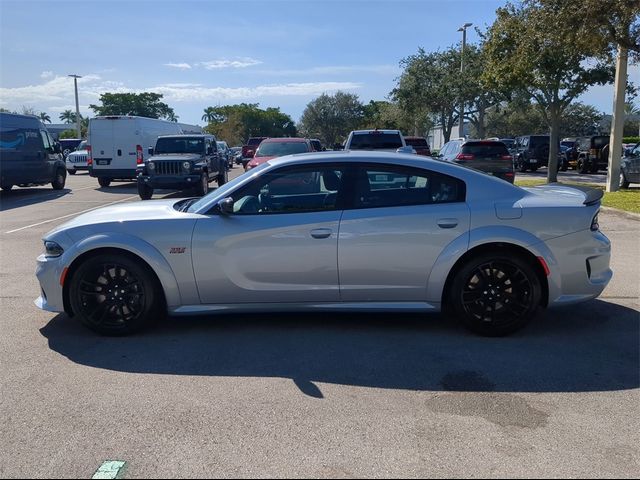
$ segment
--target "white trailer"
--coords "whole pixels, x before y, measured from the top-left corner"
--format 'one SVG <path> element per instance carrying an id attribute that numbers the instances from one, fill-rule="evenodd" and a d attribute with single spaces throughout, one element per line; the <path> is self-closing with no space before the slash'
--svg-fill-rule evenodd
<path id="1" fill-rule="evenodd" d="M 99 186 L 106 187 L 114 180 L 134 180 L 136 176 L 136 166 L 142 164 L 149 155 L 148 150 L 155 145 L 157 137 L 161 135 L 173 134 L 190 133 L 198 129 L 202 131 L 201 127 L 162 120 L 136 116 L 99 116 L 89 120 L 88 139 L 88 162 L 90 175 L 98 178 Z"/>

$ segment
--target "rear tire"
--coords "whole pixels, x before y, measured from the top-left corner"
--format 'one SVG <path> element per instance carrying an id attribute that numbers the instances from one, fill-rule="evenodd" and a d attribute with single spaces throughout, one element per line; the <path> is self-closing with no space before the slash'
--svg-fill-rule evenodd
<path id="1" fill-rule="evenodd" d="M 161 288 L 153 274 L 147 266 L 126 255 L 112 253 L 91 257 L 83 262 L 75 272 L 70 280 L 69 299 L 72 310 L 80 322 L 92 330 L 102 335 L 117 336 L 130 334 L 143 328 L 162 316 L 160 297 L 156 292 Z"/>
<path id="2" fill-rule="evenodd" d="M 100 186 L 105 188 L 110 186 L 111 182 L 111 178 L 105 177 L 98 177 L 98 182 Z"/>
<path id="3" fill-rule="evenodd" d="M 521 159 L 519 164 L 518 166 L 518 170 L 522 173 L 523 173 L 527 171 L 527 166 L 524 160 Z"/>
<path id="4" fill-rule="evenodd" d="M 619 186 L 624 189 L 628 189 L 630 185 L 630 183 L 626 178 L 625 174 L 621 171 L 620 174 Z"/>
<path id="5" fill-rule="evenodd" d="M 542 288 L 536 272 L 529 263 L 517 256 L 492 253 L 485 253 L 469 259 L 456 273 L 449 292 L 449 301 L 459 319 L 469 330 L 484 336 L 503 336 L 523 328 L 534 316 L 540 302 Z"/>
<path id="6" fill-rule="evenodd" d="M 56 190 L 60 190 L 64 188 L 66 180 L 66 170 L 61 168 L 58 168 L 55 173 L 55 175 L 51 183 L 53 189 Z"/>
<path id="7" fill-rule="evenodd" d="M 78 172 L 75 170 L 67 170 L 67 171 L 70 175 L 74 175 Z"/>
<path id="8" fill-rule="evenodd" d="M 584 159 L 579 159 L 577 163 L 576 169 L 578 170 L 580 174 L 584 174 L 588 173 L 588 170 L 587 165 Z"/>
<path id="9" fill-rule="evenodd" d="M 227 183 L 228 178 L 228 174 L 226 169 L 223 169 L 223 171 L 219 172 L 217 179 L 218 186 L 221 186 Z"/>

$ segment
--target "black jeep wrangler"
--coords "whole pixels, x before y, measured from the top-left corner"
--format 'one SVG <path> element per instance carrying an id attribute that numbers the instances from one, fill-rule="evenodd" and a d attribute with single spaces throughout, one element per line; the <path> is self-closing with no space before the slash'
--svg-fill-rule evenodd
<path id="1" fill-rule="evenodd" d="M 142 200 L 146 200 L 152 197 L 154 189 L 174 189 L 195 188 L 198 195 L 206 195 L 209 189 L 208 183 L 216 179 L 219 187 L 227 182 L 227 171 L 225 159 L 219 157 L 217 150 L 216 137 L 208 134 L 184 135 L 166 135 L 158 137 L 155 148 L 149 148 L 150 158 L 137 168 L 137 180 L 138 192 Z"/>
<path id="2" fill-rule="evenodd" d="M 526 172 L 527 170 L 536 171 L 539 167 L 548 167 L 550 138 L 549 135 L 527 135 L 516 138 L 514 146 L 514 167 L 521 172 Z"/>
<path id="3" fill-rule="evenodd" d="M 577 140 L 577 159 L 575 167 L 580 173 L 595 173 L 599 170 L 606 170 L 608 166 L 609 146 L 610 138 L 607 134 L 606 136 L 599 136 L 579 137 Z"/>

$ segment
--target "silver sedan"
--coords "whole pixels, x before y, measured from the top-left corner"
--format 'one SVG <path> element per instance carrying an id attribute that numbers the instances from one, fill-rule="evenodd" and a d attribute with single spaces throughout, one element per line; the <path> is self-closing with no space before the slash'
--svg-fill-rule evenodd
<path id="1" fill-rule="evenodd" d="M 45 311 L 66 312 L 100 334 L 120 335 L 137 331 L 163 315 L 277 311 L 450 311 L 473 331 L 485 335 L 506 335 L 524 326 L 540 308 L 567 305 L 598 297 L 611 279 L 609 239 L 599 231 L 597 218 L 602 192 L 556 184 L 524 189 L 468 168 L 413 155 L 369 152 L 326 152 L 287 156 L 265 163 L 199 199 L 174 199 L 115 205 L 81 215 L 44 236 L 45 252 L 38 257 L 37 275 L 42 289 L 36 304 Z"/>

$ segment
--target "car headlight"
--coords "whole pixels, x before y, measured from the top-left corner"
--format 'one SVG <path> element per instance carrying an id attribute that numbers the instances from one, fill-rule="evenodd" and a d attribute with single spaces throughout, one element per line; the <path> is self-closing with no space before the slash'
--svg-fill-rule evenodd
<path id="1" fill-rule="evenodd" d="M 57 243 L 52 241 L 44 241 L 45 251 L 45 256 L 50 257 L 59 257 L 64 251 L 62 247 Z"/>
<path id="2" fill-rule="evenodd" d="M 182 164 L 183 169 L 188 171 L 189 169 L 190 171 L 191 163 L 187 161 L 186 161 Z"/>
<path id="3" fill-rule="evenodd" d="M 149 170 L 154 170 L 155 168 L 155 164 L 152 162 L 148 162 L 147 166 Z"/>

